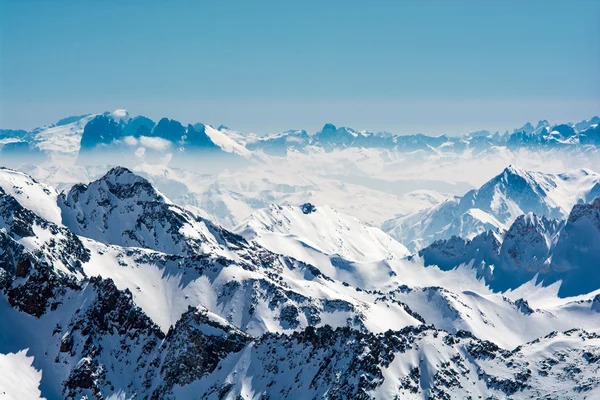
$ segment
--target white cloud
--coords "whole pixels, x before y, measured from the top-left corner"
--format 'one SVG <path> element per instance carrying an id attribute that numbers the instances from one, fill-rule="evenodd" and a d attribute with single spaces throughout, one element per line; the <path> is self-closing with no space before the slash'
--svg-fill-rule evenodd
<path id="1" fill-rule="evenodd" d="M 138 139 L 132 136 L 127 136 L 123 138 L 124 143 L 130 146 L 137 146 L 139 143 Z"/>
<path id="2" fill-rule="evenodd" d="M 140 139 L 140 145 L 147 148 L 161 152 L 165 152 L 171 148 L 172 144 L 170 141 L 161 138 L 157 138 L 141 136 Z"/>

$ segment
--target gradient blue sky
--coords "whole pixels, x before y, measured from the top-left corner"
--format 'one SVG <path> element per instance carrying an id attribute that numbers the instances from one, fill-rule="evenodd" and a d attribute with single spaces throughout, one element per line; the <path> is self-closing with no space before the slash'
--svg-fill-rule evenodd
<path id="1" fill-rule="evenodd" d="M 398 133 L 456 134 L 475 129 L 509 129 L 541 118 L 556 122 L 585 119 L 600 112 L 600 1 L 421 1 L 148 1 L 0 1 L 0 128 L 29 128 L 53 122 L 65 116 L 123 108 L 155 118 L 166 116 L 189 122 L 224 124 L 237 130 L 264 133 L 300 127 L 315 132 L 326 122 L 362 129 L 386 130 Z"/>

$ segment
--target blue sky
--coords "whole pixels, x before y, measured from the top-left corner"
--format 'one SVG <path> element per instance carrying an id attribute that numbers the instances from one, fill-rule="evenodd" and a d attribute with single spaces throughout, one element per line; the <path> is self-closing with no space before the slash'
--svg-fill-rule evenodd
<path id="1" fill-rule="evenodd" d="M 238 130 L 265 133 L 301 127 L 316 132 L 326 121 L 359 129 L 386 130 L 398 133 L 456 134 L 475 129 L 506 129 L 543 118 L 558 122 L 588 118 L 600 112 L 600 1 L 453 1 L 250 1 L 16 1 L 0 0 L 0 128 L 30 128 L 55 121 L 64 116 L 123 108 L 155 118 L 166 116 L 189 122 L 224 124 Z"/>

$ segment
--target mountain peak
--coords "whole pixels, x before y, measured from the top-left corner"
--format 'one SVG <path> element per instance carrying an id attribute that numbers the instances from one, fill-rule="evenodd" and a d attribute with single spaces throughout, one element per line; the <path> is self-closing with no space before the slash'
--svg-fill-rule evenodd
<path id="1" fill-rule="evenodd" d="M 181 138 L 185 135 L 186 131 L 185 127 L 177 120 L 170 119 L 165 117 L 159 120 L 152 132 L 152 136 L 162 138 L 175 143 L 181 140 Z"/>
<path id="2" fill-rule="evenodd" d="M 528 175 L 528 171 L 520 167 L 511 164 L 503 170 L 503 171 L 498 177 L 507 179 L 510 177 L 515 177 L 526 178 Z"/>
<path id="3" fill-rule="evenodd" d="M 4 167 L 0 167 L 0 203 L 3 196 L 11 196 L 20 204 L 24 207 L 32 211 L 39 216 L 58 225 L 61 225 L 61 215 L 60 210 L 56 205 L 56 201 L 58 194 L 55 189 L 44 184 L 38 182 L 27 174 Z"/>
<path id="4" fill-rule="evenodd" d="M 568 218 L 568 223 L 574 223 L 587 217 L 597 228 L 600 232 L 600 197 L 599 197 L 592 200 L 591 202 L 582 204 L 576 204 L 571 211 Z"/>
<path id="5" fill-rule="evenodd" d="M 99 201 L 103 200 L 110 201 L 111 195 L 121 200 L 131 199 L 172 204 L 167 198 L 146 179 L 134 173 L 126 167 L 117 166 L 108 171 L 104 176 L 86 185 L 80 184 L 76 185 L 68 192 L 68 196 L 63 199 L 67 204 L 71 204 L 76 201 L 82 193 L 87 193 L 86 196 L 90 196 Z M 65 197 L 64 193 L 61 197 Z"/>
<path id="6" fill-rule="evenodd" d="M 149 184 L 149 182 L 144 178 L 134 173 L 126 167 L 117 166 L 109 170 L 100 180 L 104 181 L 109 182 L 114 185 L 132 185 L 138 183 Z"/>
<path id="7" fill-rule="evenodd" d="M 535 129 L 531 123 L 529 122 L 526 123 L 526 124 L 519 128 L 514 129 L 514 133 L 524 132 L 524 133 L 528 134 L 532 133 Z"/>
<path id="8" fill-rule="evenodd" d="M 330 123 L 326 123 L 323 127 L 321 131 L 321 133 L 329 132 L 333 132 L 337 131 L 337 127 L 334 124 Z"/>
<path id="9" fill-rule="evenodd" d="M 535 229 L 546 229 L 547 226 L 553 222 L 553 220 L 549 220 L 545 215 L 539 216 L 532 212 L 527 212 L 529 213 L 522 214 L 517 217 L 509 229 L 509 232 L 516 229 L 526 230 Z"/>
<path id="10" fill-rule="evenodd" d="M 118 109 L 109 114 L 110 117 L 116 121 L 126 120 L 129 119 L 129 114 L 127 110 L 123 109 Z"/>
<path id="11" fill-rule="evenodd" d="M 538 129 L 545 127 L 549 127 L 549 122 L 546 120 L 540 120 L 537 125 L 535 129 L 537 130 Z"/>

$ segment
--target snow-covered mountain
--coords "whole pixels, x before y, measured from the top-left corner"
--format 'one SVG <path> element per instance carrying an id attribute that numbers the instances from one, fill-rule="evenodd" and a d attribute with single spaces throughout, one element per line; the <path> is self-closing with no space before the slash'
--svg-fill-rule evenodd
<path id="1" fill-rule="evenodd" d="M 34 129 L 30 132 L 4 130 L 0 138 L 0 153 L 7 164 L 18 165 L 24 161 L 39 164 L 46 161 L 61 162 L 75 157 L 80 165 L 100 165 L 126 163 L 131 166 L 142 162 L 156 163 L 169 162 L 175 166 L 185 165 L 190 168 L 197 164 L 207 168 L 215 159 L 224 160 L 233 165 L 243 163 L 246 158 L 251 156 L 250 151 L 218 130 L 200 123 L 184 125 L 175 120 L 163 118 L 156 122 L 144 116 L 131 116 L 125 109 L 116 111 L 65 118 L 54 124 Z"/>
<path id="2" fill-rule="evenodd" d="M 388 220 L 382 225 L 382 229 L 405 245 L 412 251 L 419 250 L 437 240 L 458 236 L 469 240 L 480 233 L 490 230 L 505 232 L 519 216 L 531 212 L 538 216 L 553 219 L 565 219 L 575 204 L 589 197 L 589 194 L 600 181 L 600 175 L 587 169 L 582 169 L 560 174 L 548 174 L 529 171 L 510 165 L 501 173 L 493 178 L 478 189 L 470 191 L 462 197 L 454 197 L 422 211 Z"/>
<path id="3" fill-rule="evenodd" d="M 249 215 L 272 204 L 328 204 L 342 212 L 378 226 L 393 217 L 405 216 L 416 212 L 480 186 L 508 164 L 518 165 L 527 170 L 554 172 L 586 167 L 594 169 L 600 149 L 591 139 L 598 128 L 597 118 L 576 123 L 553 125 L 543 121 L 538 124 L 527 124 L 511 133 L 502 134 L 478 131 L 460 137 L 392 134 L 388 132 L 375 133 L 328 124 L 314 134 L 301 130 L 265 135 L 238 132 L 223 126 L 216 128 L 207 124 L 182 122 L 169 118 L 153 119 L 133 115 L 124 110 L 69 117 L 50 125 L 31 130 L 0 130 L 0 164 L 23 171 L 62 190 L 78 183 L 96 180 L 116 165 L 126 166 L 148 179 L 174 202 L 232 230 Z M 491 219 L 476 210 L 461 214 L 465 232 L 483 224 L 486 229 L 506 223 Z M 411 244 L 403 241 L 412 252 L 431 242 Z M 528 137 L 515 144 L 508 139 L 521 133 Z M 543 138 L 559 137 L 563 144 L 556 145 Z M 417 234 L 409 240 L 418 239 L 423 235 Z"/>
<path id="4" fill-rule="evenodd" d="M 174 165 L 189 165 L 188 155 L 236 155 L 227 160 L 232 163 L 263 153 L 272 156 L 286 156 L 289 151 L 307 152 L 316 149 L 329 152 L 352 148 L 377 149 L 403 153 L 423 153 L 432 154 L 455 153 L 460 154 L 467 153 L 478 154 L 500 147 L 516 150 L 521 149 L 555 149 L 570 150 L 585 146 L 594 149 L 600 145 L 600 118 L 596 117 L 575 123 L 551 125 L 546 121 L 540 121 L 536 127 L 528 123 L 510 133 L 491 133 L 485 130 L 466 134 L 460 137 L 392 134 L 388 132 L 375 133 L 327 124 L 318 132 L 312 135 L 303 130 L 294 130 L 263 136 L 243 134 L 222 126 L 216 128 L 202 123 L 184 124 L 173 119 L 163 118 L 156 122 L 144 116 L 131 116 L 125 109 L 109 112 L 64 118 L 56 123 L 29 131 L 17 130 L 0 130 L 0 155 L 17 163 L 19 155 L 38 161 L 48 157 L 76 154 L 80 151 L 86 155 L 78 160 L 87 164 L 96 164 L 106 160 L 109 155 L 126 154 L 134 160 L 150 162 L 165 161 L 164 155 L 168 154 Z"/>
<path id="5" fill-rule="evenodd" d="M 213 254 L 222 255 L 222 245 L 233 239 L 211 223 L 175 205 L 146 180 L 134 174 L 129 169 L 116 167 L 109 171 L 105 176 L 87 185 L 81 184 L 73 186 L 68 193 L 62 194 L 59 199 L 64 224 L 77 234 L 105 243 L 131 247 L 142 247 L 170 254 Z"/>
<path id="6" fill-rule="evenodd" d="M 366 131 L 359 131 L 346 127 L 337 127 L 330 123 L 325 124 L 322 130 L 310 136 L 304 131 L 289 131 L 282 134 L 268 135 L 264 137 L 256 137 L 247 144 L 249 148 L 262 150 L 269 154 L 281 156 L 286 155 L 288 150 L 296 150 L 305 151 L 308 146 L 321 148 L 328 152 L 350 147 L 383 148 L 395 151 L 408 152 L 422 151 L 426 152 L 449 151 L 461 153 L 466 151 L 475 152 L 480 152 L 495 146 L 505 146 L 512 149 L 525 148 L 570 148 L 582 145 L 600 146 L 600 117 L 595 117 L 576 123 L 559 124 L 552 126 L 546 121 L 540 121 L 534 129 L 532 123 L 526 123 L 523 127 L 514 129 L 513 133 L 491 133 L 487 131 L 480 131 L 466 134 L 460 137 L 438 136 L 427 136 L 422 134 L 410 135 L 399 135 L 386 132 L 373 133 Z"/>
<path id="7" fill-rule="evenodd" d="M 547 286 L 560 281 L 559 296 L 570 296 L 589 292 L 600 285 L 600 276 L 598 272 L 600 228 L 600 197 L 589 203 L 575 204 L 566 221 L 545 218 L 530 213 L 519 216 L 504 234 L 490 231 L 480 234 L 469 240 L 454 236 L 447 240 L 439 240 L 418 252 L 426 265 L 435 265 L 442 269 L 447 270 L 463 265 L 469 265 L 477 269 L 478 275 L 483 276 L 490 286 L 496 290 L 504 290 L 513 289 L 532 279 Z"/>
<path id="8" fill-rule="evenodd" d="M 288 255 L 302 261 L 316 266 L 328 276 L 355 284 L 372 279 L 377 275 L 389 276 L 391 270 L 386 266 L 380 269 L 376 268 L 379 261 L 402 259 L 410 254 L 406 248 L 376 227 L 368 225 L 353 217 L 340 213 L 328 206 L 316 206 L 310 203 L 306 203 L 299 206 L 283 205 L 273 205 L 252 214 L 233 230 L 248 240 L 254 241 L 274 252 Z"/>
<path id="9" fill-rule="evenodd" d="M 391 238 L 376 227 L 370 226 L 353 217 L 340 213 L 328 206 L 316 206 L 310 203 L 306 203 L 299 206 L 287 206 L 272 205 L 268 208 L 255 212 L 234 230 L 248 239 L 255 240 L 264 245 L 272 241 L 272 247 L 278 247 L 276 236 L 286 238 L 290 238 L 297 242 L 303 247 L 309 247 L 326 255 L 337 256 L 350 261 L 378 261 L 384 259 L 403 258 L 409 254 L 406 248 Z M 288 243 L 278 248 L 284 251 Z"/>
<path id="10" fill-rule="evenodd" d="M 0 325 L 0 365 L 27 372 L 34 384 L 17 388 L 31 394 L 39 381 L 39 390 L 44 398 L 145 398 L 248 398 L 265 397 L 402 398 L 487 396 L 525 398 L 547 395 L 549 382 L 558 396 L 575 396 L 583 391 L 591 396 L 600 392 L 598 374 L 600 291 L 596 286 L 591 293 L 573 298 L 557 298 L 555 286 L 540 288 L 528 283 L 511 292 L 493 293 L 467 267 L 446 271 L 425 267 L 420 259 L 395 257 L 404 248 L 374 227 L 323 206 L 273 207 L 249 218 L 244 229 L 255 238 L 251 242 L 173 204 L 145 179 L 119 166 L 90 184 L 76 185 L 63 194 L 14 170 L 0 169 L 0 310 L 4 323 Z M 298 260 L 260 244 L 261 238 L 277 236 L 291 243 L 307 243 L 324 256 L 343 255 L 347 263 L 331 263 L 332 275 L 319 267 Z M 578 240 L 572 233 L 596 224 L 598 204 L 576 206 L 565 226 L 564 246 Z M 589 242 L 574 250 L 584 256 Z M 0 386 L 0 391 L 15 391 L 15 386 Z M 386 274 L 367 274 L 369 268 Z M 349 281 L 336 277 L 344 271 Z"/>

